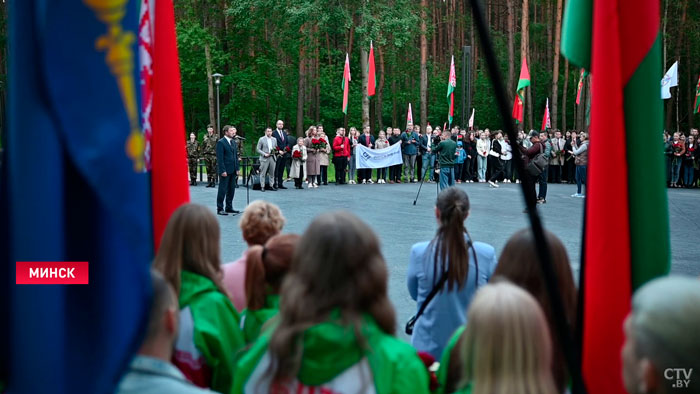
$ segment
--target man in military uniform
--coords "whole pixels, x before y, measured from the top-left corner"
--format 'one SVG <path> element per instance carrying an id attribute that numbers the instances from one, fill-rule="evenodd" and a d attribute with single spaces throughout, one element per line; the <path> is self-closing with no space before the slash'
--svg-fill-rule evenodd
<path id="1" fill-rule="evenodd" d="M 214 129 L 212 125 L 207 125 L 207 134 L 203 140 L 201 153 L 205 161 L 206 165 L 208 183 L 207 187 L 215 187 L 217 169 L 216 148 L 216 144 L 218 141 L 218 136 L 214 134 Z"/>
<path id="2" fill-rule="evenodd" d="M 196 186 L 197 184 L 196 178 L 197 174 L 198 161 L 199 157 L 199 145 L 196 139 L 195 133 L 191 132 L 189 136 L 189 139 L 187 143 L 187 148 L 188 162 L 190 178 L 190 186 Z"/>

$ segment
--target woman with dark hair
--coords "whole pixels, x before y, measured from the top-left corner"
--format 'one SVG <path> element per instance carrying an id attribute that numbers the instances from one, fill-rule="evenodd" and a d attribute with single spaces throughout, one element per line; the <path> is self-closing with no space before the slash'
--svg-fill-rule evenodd
<path id="1" fill-rule="evenodd" d="M 185 204 L 178 208 L 171 217 L 164 232 L 160 247 L 153 264 L 155 269 L 162 273 L 165 278 L 173 287 L 178 296 L 180 309 L 179 330 L 172 361 L 193 384 L 220 392 L 229 392 L 233 381 L 234 354 L 244 346 L 243 336 L 239 328 L 239 316 L 227 295 L 222 282 L 220 247 L 220 230 L 218 222 L 211 210 L 201 205 L 193 204 Z"/>
<path id="2" fill-rule="evenodd" d="M 521 287 L 533 296 L 540 306 L 544 313 L 551 337 L 552 348 L 551 353 L 551 368 L 554 381 L 559 393 L 563 393 L 568 379 L 565 361 L 559 342 L 555 337 L 557 332 L 554 322 L 548 294 L 537 252 L 537 246 L 531 229 L 527 228 L 519 231 L 512 235 L 506 244 L 499 259 L 498 265 L 494 273 L 496 279 L 504 278 L 516 285 Z M 566 249 L 560 240 L 551 232 L 545 230 L 545 235 L 551 255 L 561 299 L 565 310 L 565 318 L 573 334 L 577 304 L 577 292 Z M 447 392 L 461 379 L 461 372 L 464 364 L 458 351 L 452 351 L 461 347 L 458 343 L 465 327 L 461 327 L 455 333 L 446 349 L 441 361 L 438 379 Z"/>
<path id="3" fill-rule="evenodd" d="M 488 282 L 496 266 L 496 259 L 493 246 L 480 242 L 474 242 L 468 233 L 464 223 L 468 216 L 470 208 L 468 196 L 464 191 L 455 187 L 444 189 L 438 196 L 435 211 L 438 227 L 435 239 L 413 245 L 407 275 L 408 289 L 411 296 L 416 301 L 419 309 L 437 285 L 439 291 L 426 306 L 421 316 L 417 317 L 412 337 L 412 344 L 419 351 L 427 352 L 438 360 L 453 331 L 466 322 L 465 312 L 477 288 Z"/>
<path id="4" fill-rule="evenodd" d="M 279 307 L 279 293 L 283 280 L 289 269 L 293 254 L 300 237 L 295 234 L 275 235 L 267 241 L 264 246 L 256 245 L 250 248 L 247 258 L 247 267 L 245 281 L 245 288 L 248 304 L 247 309 L 242 312 L 241 324 L 246 343 L 250 344 L 258 337 L 262 329 L 266 327 L 266 322 L 278 313 Z"/>
<path id="5" fill-rule="evenodd" d="M 310 392 L 381 393 L 428 393 L 428 374 L 414 349 L 392 335 L 396 324 L 394 311 L 387 294 L 387 267 L 381 254 L 378 239 L 367 225 L 350 213 L 335 212 L 321 215 L 311 223 L 301 238 L 293 256 L 291 266 L 282 286 L 279 319 L 274 331 L 263 333 L 237 365 L 233 393 Z"/>

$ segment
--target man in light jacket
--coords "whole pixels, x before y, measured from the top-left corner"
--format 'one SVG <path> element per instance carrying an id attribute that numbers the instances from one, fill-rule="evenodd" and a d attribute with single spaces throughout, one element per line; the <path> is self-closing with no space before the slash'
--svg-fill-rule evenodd
<path id="1" fill-rule="evenodd" d="M 260 188 L 262 191 L 269 190 L 277 191 L 277 189 L 274 185 L 274 178 L 277 158 L 275 154 L 277 145 L 277 140 L 272 135 L 272 129 L 268 127 L 265 131 L 265 135 L 261 137 L 258 141 L 256 149 L 257 152 L 260 156 L 260 177 L 261 183 L 265 182 L 265 186 Z M 268 182 L 268 177 L 272 178 L 272 182 Z M 272 183 L 272 187 L 268 186 Z"/>

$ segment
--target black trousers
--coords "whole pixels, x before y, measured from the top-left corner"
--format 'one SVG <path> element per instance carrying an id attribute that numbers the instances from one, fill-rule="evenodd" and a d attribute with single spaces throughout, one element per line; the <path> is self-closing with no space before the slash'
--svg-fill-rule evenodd
<path id="1" fill-rule="evenodd" d="M 504 174 L 504 168 L 500 158 L 489 155 L 488 160 L 488 167 L 492 169 L 491 176 L 488 180 L 491 181 L 497 180 L 500 175 Z"/>
<path id="2" fill-rule="evenodd" d="M 234 174 L 229 174 L 225 177 L 219 175 L 219 183 L 217 197 L 217 211 L 221 211 L 224 210 L 224 198 L 226 202 L 226 210 L 231 210 L 233 209 L 232 205 L 235 191 L 235 185 L 237 177 L 237 174 L 233 173 Z"/>
<path id="3" fill-rule="evenodd" d="M 539 193 L 538 198 L 542 199 L 546 199 L 547 191 L 547 185 L 548 167 L 550 166 L 545 166 L 545 167 L 542 173 L 540 174 L 539 179 Z"/>
<path id="4" fill-rule="evenodd" d="M 364 180 L 371 180 L 372 176 L 372 169 L 358 169 L 357 172 L 359 181 L 361 182 Z"/>
<path id="5" fill-rule="evenodd" d="M 295 178 L 294 179 L 295 187 L 300 188 L 301 188 L 304 177 L 304 164 L 300 165 L 299 173 L 299 177 Z"/>
<path id="6" fill-rule="evenodd" d="M 390 180 L 395 182 L 400 180 L 401 179 L 401 175 L 402 165 L 398 164 L 400 165 L 395 165 L 390 167 L 389 170 L 389 174 Z"/>
<path id="7" fill-rule="evenodd" d="M 560 165 L 551 165 L 549 166 L 550 172 L 550 177 L 552 182 L 555 183 L 561 183 L 562 177 L 562 166 Z"/>
<path id="8" fill-rule="evenodd" d="M 284 181 L 284 173 L 286 166 L 287 161 L 290 159 L 282 156 L 277 158 L 274 177 L 274 186 L 282 186 Z"/>
<path id="9" fill-rule="evenodd" d="M 328 179 L 328 166 L 321 165 L 320 168 L 320 172 L 321 182 L 325 185 L 327 185 Z"/>
<path id="10" fill-rule="evenodd" d="M 336 184 L 346 184 L 345 176 L 346 178 L 346 172 L 348 161 L 348 157 L 334 157 L 333 159 L 335 170 Z"/>

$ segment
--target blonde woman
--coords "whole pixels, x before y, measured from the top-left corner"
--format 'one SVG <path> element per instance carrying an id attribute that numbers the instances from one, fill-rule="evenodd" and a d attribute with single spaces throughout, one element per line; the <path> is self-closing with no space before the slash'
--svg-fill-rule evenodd
<path id="1" fill-rule="evenodd" d="M 448 384 L 443 388 L 445 393 L 494 394 L 553 394 L 557 393 L 551 371 L 551 344 L 548 325 L 543 312 L 535 299 L 524 290 L 508 282 L 501 281 L 484 286 L 478 291 L 467 313 L 468 324 L 459 338 L 456 347 L 462 354 L 461 360 L 468 360 L 461 365 L 440 366 L 459 373 L 457 387 L 452 387 Z"/>
<path id="2" fill-rule="evenodd" d="M 387 139 L 385 131 L 379 131 L 378 138 L 375 143 L 375 149 L 382 149 L 387 148 L 391 145 Z M 383 168 L 377 169 L 377 184 L 386 184 L 387 171 L 387 167 Z"/>
<path id="3" fill-rule="evenodd" d="M 312 126 L 306 131 L 307 137 L 305 141 L 306 150 L 307 150 L 306 173 L 309 183 L 308 188 L 317 188 L 320 180 L 320 153 L 321 149 L 317 147 L 318 145 L 318 138 L 316 126 Z"/>
<path id="4" fill-rule="evenodd" d="M 317 129 L 319 138 L 323 139 L 326 143 L 325 148 L 321 149 L 319 154 L 320 162 L 320 174 L 321 178 L 320 181 L 324 185 L 328 185 L 328 167 L 330 163 L 329 156 L 331 152 L 331 145 L 330 140 L 323 130 L 323 126 L 318 124 Z"/>

